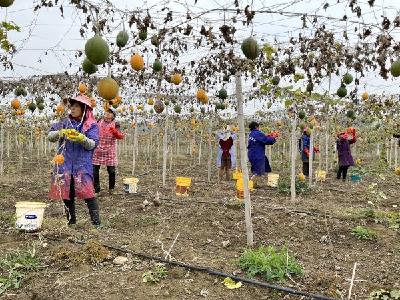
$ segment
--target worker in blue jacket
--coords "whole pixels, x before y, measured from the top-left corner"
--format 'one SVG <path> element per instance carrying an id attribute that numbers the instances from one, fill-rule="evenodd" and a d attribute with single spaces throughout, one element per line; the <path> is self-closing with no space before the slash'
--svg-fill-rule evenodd
<path id="1" fill-rule="evenodd" d="M 259 130 L 259 124 L 253 120 L 249 125 L 250 131 L 248 142 L 248 154 L 249 160 L 251 164 L 251 170 L 253 174 L 253 179 L 255 187 L 262 186 L 263 179 L 262 178 L 265 174 L 271 172 L 271 169 L 268 158 L 265 154 L 265 145 L 273 145 L 276 141 L 278 133 L 274 132 L 268 135 Z"/>

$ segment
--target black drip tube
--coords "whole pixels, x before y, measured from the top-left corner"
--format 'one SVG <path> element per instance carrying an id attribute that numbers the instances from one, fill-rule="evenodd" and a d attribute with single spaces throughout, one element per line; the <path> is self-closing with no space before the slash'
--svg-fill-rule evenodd
<path id="1" fill-rule="evenodd" d="M 280 286 L 267 283 L 256 280 L 245 278 L 237 276 L 213 269 L 208 267 L 196 266 L 176 261 L 171 261 L 158 257 L 142 253 L 135 252 L 128 249 L 125 249 L 117 246 L 111 245 L 104 243 L 100 243 L 105 247 L 113 250 L 131 254 L 134 256 L 140 257 L 146 259 L 157 261 L 167 264 L 173 265 L 192 270 L 209 273 L 210 274 L 223 277 L 229 277 L 235 280 L 265 288 L 281 291 L 287 293 L 301 296 L 305 296 L 311 299 L 328 300 L 336 300 L 338 299 L 317 294 L 309 293 L 297 290 L 290 288 Z M 85 242 L 81 241 L 74 240 L 70 240 L 71 242 L 81 244 L 86 244 Z"/>

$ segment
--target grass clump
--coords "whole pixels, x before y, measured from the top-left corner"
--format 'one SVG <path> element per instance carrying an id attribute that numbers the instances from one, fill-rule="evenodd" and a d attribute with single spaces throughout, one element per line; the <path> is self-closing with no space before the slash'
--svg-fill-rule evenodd
<path id="1" fill-rule="evenodd" d="M 400 290 L 396 290 L 394 289 L 390 291 L 389 290 L 381 289 L 379 290 L 377 290 L 370 293 L 368 300 L 389 300 L 400 299 Z"/>
<path id="2" fill-rule="evenodd" d="M 158 263 L 160 264 L 156 264 L 154 268 L 142 274 L 142 281 L 145 282 L 153 283 L 157 283 L 162 279 L 167 277 L 168 276 L 168 272 L 164 264 Z"/>
<path id="3" fill-rule="evenodd" d="M 303 269 L 299 263 L 295 259 L 295 258 L 289 255 L 287 247 L 283 247 L 281 250 L 277 250 L 272 246 L 265 247 L 264 245 L 255 250 L 249 249 L 244 252 L 239 259 L 238 264 L 240 268 L 246 271 L 249 277 L 253 277 L 259 275 L 270 281 L 281 281 L 290 275 L 303 275 Z"/>
<path id="4" fill-rule="evenodd" d="M 54 261 L 63 265 L 67 268 L 73 265 L 79 265 L 83 263 L 87 263 L 93 265 L 97 265 L 111 258 L 111 252 L 106 248 L 97 240 L 89 240 L 84 246 L 77 249 L 71 245 L 63 246 L 65 245 L 60 246 L 54 251 L 53 256 Z"/>
<path id="5" fill-rule="evenodd" d="M 134 225 L 141 227 L 149 226 L 152 225 L 156 225 L 160 223 L 160 219 L 158 217 L 149 215 L 150 216 L 143 215 L 134 219 Z"/>
<path id="6" fill-rule="evenodd" d="M 375 240 L 377 236 L 375 232 L 365 227 L 361 226 L 357 226 L 352 229 L 352 234 L 356 236 L 358 239 L 363 240 Z"/>
<path id="7" fill-rule="evenodd" d="M 35 252 L 35 248 L 22 251 L 15 251 L 15 252 L 6 254 L 4 257 L 0 259 L 0 296 L 9 289 L 17 289 L 21 287 L 23 282 L 27 277 L 29 272 L 34 271 L 39 268 L 40 264 L 40 260 L 36 257 Z"/>
<path id="8" fill-rule="evenodd" d="M 291 191 L 291 187 L 290 180 L 288 179 L 279 179 L 278 181 L 278 185 L 277 187 L 278 193 L 283 194 L 290 195 Z M 306 194 L 310 192 L 311 190 L 309 186 L 306 182 L 302 181 L 296 179 L 295 184 L 296 195 L 297 194 Z"/>

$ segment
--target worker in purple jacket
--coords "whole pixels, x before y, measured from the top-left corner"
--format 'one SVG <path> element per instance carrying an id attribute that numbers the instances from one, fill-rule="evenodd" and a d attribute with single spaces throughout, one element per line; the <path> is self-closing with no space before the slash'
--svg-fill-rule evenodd
<path id="1" fill-rule="evenodd" d="M 338 138 L 336 143 L 339 163 L 339 167 L 337 175 L 337 179 L 343 179 L 341 180 L 346 181 L 347 172 L 349 167 L 354 165 L 354 160 L 351 153 L 350 145 L 356 143 L 356 132 L 354 128 L 349 128 L 346 132 L 342 132 L 338 134 Z M 353 138 L 349 139 L 349 134 L 351 134 Z"/>
<path id="2" fill-rule="evenodd" d="M 251 164 L 251 170 L 253 174 L 253 179 L 255 187 L 263 185 L 263 176 L 267 173 L 271 172 L 271 169 L 268 158 L 265 154 L 265 145 L 273 145 L 276 141 L 278 134 L 274 133 L 267 135 L 259 130 L 259 124 L 253 120 L 249 125 L 250 131 L 248 142 L 248 157 Z"/>
<path id="3" fill-rule="evenodd" d="M 99 141 L 99 128 L 93 114 L 92 104 L 89 98 L 84 95 L 78 95 L 68 99 L 68 105 L 70 112 L 69 116 L 59 122 L 52 125 L 48 134 L 48 140 L 51 142 L 58 142 L 58 149 L 57 153 L 63 155 L 65 159 L 64 163 L 60 165 L 56 165 L 53 172 L 49 194 L 49 199 L 63 200 L 69 226 L 75 226 L 76 222 L 76 211 L 75 198 L 82 199 L 86 202 L 91 220 L 93 225 L 98 228 L 101 224 L 98 204 L 94 194 L 92 158 L 93 152 Z"/>

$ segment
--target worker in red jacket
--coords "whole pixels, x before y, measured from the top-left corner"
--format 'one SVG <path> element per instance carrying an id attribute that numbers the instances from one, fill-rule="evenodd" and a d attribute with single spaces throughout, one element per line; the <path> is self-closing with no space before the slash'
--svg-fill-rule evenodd
<path id="1" fill-rule="evenodd" d="M 101 165 L 106 166 L 109 177 L 109 194 L 111 195 L 115 187 L 116 177 L 116 167 L 118 162 L 117 158 L 117 154 L 116 139 L 123 139 L 123 134 L 120 130 L 120 126 L 115 120 L 116 112 L 113 108 L 109 108 L 109 110 L 104 113 L 104 118 L 98 122 L 99 129 L 100 133 L 100 138 L 99 143 L 94 152 L 93 157 L 94 188 L 96 194 L 100 193 L 100 186 L 99 171 Z"/>

